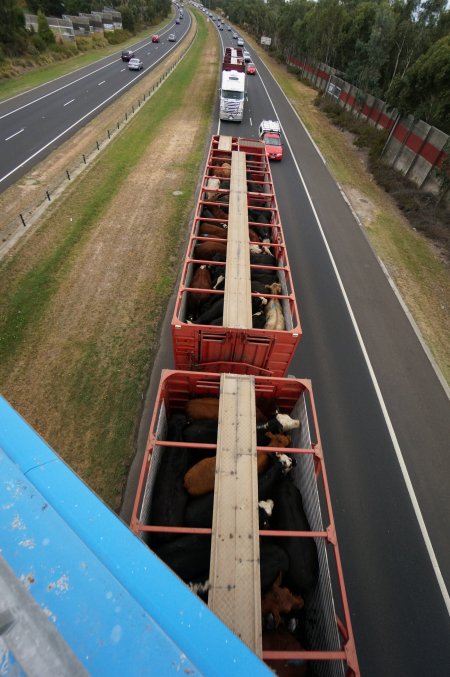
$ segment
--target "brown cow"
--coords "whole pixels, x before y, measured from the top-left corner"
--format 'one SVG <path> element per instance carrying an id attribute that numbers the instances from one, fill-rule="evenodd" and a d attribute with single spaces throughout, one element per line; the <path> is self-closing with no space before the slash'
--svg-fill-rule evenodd
<path id="1" fill-rule="evenodd" d="M 203 260 L 212 260 L 215 254 L 221 254 L 226 255 L 227 246 L 225 242 L 204 241 L 195 246 L 194 254 L 195 258 Z"/>
<path id="2" fill-rule="evenodd" d="M 281 304 L 279 300 L 274 298 L 270 298 L 265 308 L 266 320 L 265 329 L 278 330 L 285 330 L 285 322 Z M 270 291 L 271 294 L 276 295 L 281 294 L 281 285 L 278 283 L 274 283 L 266 286 Z"/>
<path id="3" fill-rule="evenodd" d="M 184 487 L 191 496 L 199 496 L 214 491 L 215 477 L 216 457 L 210 457 L 201 460 L 192 467 L 184 476 Z M 291 441 L 290 436 L 281 434 L 273 434 L 267 431 L 266 435 L 271 441 L 265 446 L 282 447 L 286 447 Z M 257 468 L 258 474 L 264 471 L 267 467 L 269 463 L 269 455 L 266 453 L 258 453 L 257 458 Z"/>
<path id="4" fill-rule="evenodd" d="M 304 605 L 303 597 L 293 595 L 288 588 L 281 587 L 281 572 L 271 588 L 262 598 L 261 607 L 263 617 L 270 613 L 273 615 L 276 629 L 281 624 L 281 613 L 289 613 L 295 610 L 300 610 Z"/>
<path id="5" fill-rule="evenodd" d="M 186 414 L 189 418 L 196 420 L 206 419 L 207 420 L 218 420 L 219 406 L 219 398 L 213 397 L 206 397 L 204 398 L 195 398 L 188 401 L 185 408 Z M 266 418 L 262 412 L 256 406 L 256 420 L 258 423 L 266 421 Z"/>
<path id="6" fill-rule="evenodd" d="M 213 204 L 208 204 L 207 207 L 215 219 L 219 219 L 222 221 L 227 221 L 228 219 L 228 213 L 218 206 Z"/>
<path id="7" fill-rule="evenodd" d="M 261 242 L 261 240 L 260 238 L 255 231 L 250 228 L 249 229 L 249 237 L 250 241 L 255 242 Z"/>
<path id="8" fill-rule="evenodd" d="M 202 222 L 198 228 L 198 235 L 201 236 L 207 235 L 213 237 L 223 239 L 227 239 L 227 230 L 221 226 L 214 224 L 206 222 Z"/>
<path id="9" fill-rule="evenodd" d="M 228 162 L 223 162 L 220 167 L 215 167 L 213 171 L 214 175 L 218 177 L 229 179 L 231 175 L 231 166 Z"/>
<path id="10" fill-rule="evenodd" d="M 206 265 L 201 265 L 195 272 L 189 287 L 210 290 L 212 287 L 212 282 L 211 275 Z M 195 293 L 191 292 L 189 295 L 189 314 L 193 314 L 196 315 L 200 306 L 209 299 L 210 295 L 206 292 L 200 293 Z"/>

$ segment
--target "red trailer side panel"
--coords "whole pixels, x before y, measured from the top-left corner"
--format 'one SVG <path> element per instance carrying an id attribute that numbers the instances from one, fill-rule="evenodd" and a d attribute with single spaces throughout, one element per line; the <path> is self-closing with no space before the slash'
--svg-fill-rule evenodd
<path id="1" fill-rule="evenodd" d="M 263 632 L 262 657 L 274 670 L 280 663 L 294 662 L 299 677 L 308 664 L 314 674 L 358 676 L 359 672 L 328 483 L 311 383 L 307 380 L 257 377 L 248 377 L 253 385 L 256 411 L 268 418 L 275 410 L 300 421 L 300 426 L 289 431 L 292 442 L 284 449 L 255 447 L 258 454 L 282 451 L 297 462 L 287 478 L 301 497 L 300 501 L 307 520 L 301 530 L 288 530 L 282 525 L 269 525 L 258 530 L 261 546 L 261 573 L 264 565 L 264 542 L 278 543 L 284 548 L 288 540 L 299 545 L 314 542 L 318 561 L 318 574 L 304 599 L 304 606 L 299 617 L 300 626 L 290 630 L 295 640 L 288 651 L 275 647 Z M 171 371 L 165 370 L 162 374 L 151 424 L 147 448 L 141 472 L 130 528 L 145 541 L 156 537 L 156 553 L 171 550 L 176 539 L 191 538 L 195 548 L 199 548 L 199 558 L 204 557 L 212 532 L 213 516 L 209 515 L 209 523 L 200 527 L 188 526 L 187 511 L 176 525 L 157 523 L 152 519 L 154 496 L 161 496 L 158 490 L 165 454 L 170 454 L 171 464 L 176 465 L 174 454 L 184 454 L 188 451 L 201 456 L 220 454 L 220 426 L 224 424 L 218 419 L 217 444 L 187 443 L 181 434 L 176 440 L 168 434 L 175 416 L 183 419 L 188 403 L 197 398 L 222 398 L 221 375 L 215 373 Z M 227 415 L 227 427 L 242 425 L 242 411 L 236 406 L 235 423 Z M 170 500 L 175 502 L 176 489 L 171 489 Z M 289 571 L 283 579 L 283 587 L 289 583 Z M 193 570 L 188 573 L 189 580 L 197 580 Z M 303 566 L 296 561 L 291 562 L 292 567 Z M 160 538 L 174 540 L 160 544 Z M 204 500 L 190 497 L 188 501 Z"/>
<path id="2" fill-rule="evenodd" d="M 285 243 L 268 160 L 264 144 L 256 140 L 213 136 L 210 148 L 185 259 L 172 322 L 172 332 L 175 364 L 177 369 L 220 370 L 285 376 L 301 335 L 301 328 Z M 201 311 L 209 307 L 216 301 L 215 307 L 229 308 L 230 298 L 231 276 L 236 277 L 233 302 L 237 309 L 251 303 L 252 324 L 228 326 L 224 320 L 228 315 L 222 312 L 212 320 L 203 321 Z M 212 274 L 212 287 L 222 271 L 225 278 L 225 288 L 220 283 L 213 288 L 195 287 L 198 271 L 201 266 Z M 238 154 L 246 158 L 242 180 L 233 183 L 232 166 Z M 236 228 L 242 233 L 245 228 L 245 242 L 233 242 L 233 260 L 226 260 L 227 247 Z M 269 324 L 266 308 L 270 305 L 277 308 L 282 316 L 281 323 Z M 250 257 L 247 271 L 245 261 L 249 251 Z M 266 306 L 262 305 L 261 297 L 268 300 Z M 248 280 L 238 280 L 241 275 L 248 276 Z M 236 262 L 236 257 L 242 257 L 243 262 Z M 201 298 L 200 308 L 195 301 Z"/>

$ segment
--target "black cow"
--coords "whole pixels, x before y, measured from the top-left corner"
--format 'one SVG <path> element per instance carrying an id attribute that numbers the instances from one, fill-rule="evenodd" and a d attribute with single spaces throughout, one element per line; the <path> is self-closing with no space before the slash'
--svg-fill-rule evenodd
<path id="1" fill-rule="evenodd" d="M 296 594 L 307 595 L 313 592 L 318 581 L 319 565 L 316 545 L 313 538 L 289 537 L 282 537 L 276 540 L 286 551 L 290 559 L 289 569 L 282 583 Z M 271 528 L 275 530 L 302 531 L 310 531 L 310 526 L 303 508 L 302 498 L 300 493 L 289 476 L 286 476 L 274 487 L 270 497 L 274 500 L 274 508 L 271 520 Z"/>

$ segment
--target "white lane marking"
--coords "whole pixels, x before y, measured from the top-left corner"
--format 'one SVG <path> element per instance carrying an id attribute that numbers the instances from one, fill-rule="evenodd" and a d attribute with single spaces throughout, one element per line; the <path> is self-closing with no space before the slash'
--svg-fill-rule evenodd
<path id="1" fill-rule="evenodd" d="M 21 106 L 5 114 L 0 116 L 0 120 L 28 107 L 50 96 L 63 90 L 68 87 L 81 81 L 86 78 L 96 74 L 98 72 L 112 65 L 115 61 L 107 64 L 79 78 L 56 89 Z M 65 75 L 60 77 L 68 77 L 68 74 Z M 85 66 L 81 68 L 87 68 Z M 57 81 L 60 78 L 56 78 Z"/>
<path id="2" fill-rule="evenodd" d="M 300 123 L 313 146 L 323 162 L 326 166 L 327 162 L 322 153 L 298 114 L 293 105 L 272 74 L 264 62 L 261 60 L 267 71 L 282 94 Z M 267 94 L 267 91 L 263 81 L 263 86 Z"/>
<path id="3" fill-rule="evenodd" d="M 71 104 L 71 103 L 75 101 L 75 99 L 72 99 L 68 101 L 64 104 L 64 107 Z"/>
<path id="4" fill-rule="evenodd" d="M 13 138 L 24 131 L 24 128 L 22 128 L 22 129 L 18 131 L 3 140 L 7 141 Z"/>
<path id="5" fill-rule="evenodd" d="M 53 143 L 58 140 L 77 125 L 95 112 L 108 102 L 117 96 L 121 92 L 130 87 L 129 82 L 117 90 L 103 101 L 80 118 L 51 140 L 2 177 L 0 177 L 0 183 L 1 183 L 21 168 L 47 148 Z M 149 69 L 154 67 L 168 55 L 172 51 L 178 46 L 175 43 L 174 46 L 170 49 L 146 69 L 143 69 L 138 77 L 142 77 Z"/>
<path id="6" fill-rule="evenodd" d="M 107 63 L 100 67 L 74 80 L 25 104 L 20 106 L 19 107 L 0 116 L 0 120 L 28 107 L 70 86 L 79 82 L 88 77 L 94 75 L 104 69 L 109 67 L 118 61 L 120 62 L 121 58 Z M 70 74 L 66 74 L 56 78 L 53 82 L 65 77 L 70 77 L 70 75 L 86 68 L 86 66 L 82 66 L 81 68 L 77 69 Z M 146 47 L 149 44 L 147 43 L 135 49 L 136 52 Z M 48 84 L 47 82 L 28 91 L 33 91 Z M 15 97 L 11 97 L 9 101 L 23 95 L 19 94 Z M 159 35 L 164 35 L 168 29 L 167 29 Z M 191 23 L 189 20 L 188 29 L 189 30 Z M 109 54 L 105 59 L 112 57 Z M 152 66 L 157 64 L 157 60 Z"/>
<path id="7" fill-rule="evenodd" d="M 252 126 L 252 118 L 251 117 L 249 118 L 250 126 Z"/>
<path id="8" fill-rule="evenodd" d="M 99 86 L 103 84 L 105 84 L 106 80 L 104 80 L 100 82 L 99 81 L 98 86 Z"/>
<path id="9" fill-rule="evenodd" d="M 450 615 L 450 596 L 440 569 L 412 483 L 406 466 L 402 452 L 373 368 L 347 294 L 321 223 L 288 139 L 280 122 L 280 126 L 306 194 L 323 240 L 350 317 L 376 393 L 394 449 L 413 508 L 436 578 L 448 612 Z M 278 120 L 278 115 L 272 100 L 262 79 L 260 78 L 264 88 Z"/>
<path id="10" fill-rule="evenodd" d="M 124 72 L 126 69 L 127 68 L 122 68 L 120 72 Z"/>

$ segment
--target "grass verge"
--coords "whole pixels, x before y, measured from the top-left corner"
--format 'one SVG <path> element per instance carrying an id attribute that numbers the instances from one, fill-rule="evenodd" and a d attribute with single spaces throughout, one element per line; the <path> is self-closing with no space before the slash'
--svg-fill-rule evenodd
<path id="1" fill-rule="evenodd" d="M 217 44 L 204 20 L 200 19 L 197 39 L 179 67 L 88 172 L 52 210 L 48 219 L 17 254 L 12 256 L 0 267 L 0 285 L 5 292 L 0 305 L 0 336 L 5 337 L 1 345 L 0 378 L 6 398 L 114 510 L 119 508 L 123 486 L 134 451 L 135 436 L 148 376 L 158 343 L 161 323 L 176 278 L 197 179 L 217 83 Z M 192 90 L 200 73 L 203 89 L 192 98 Z M 164 149 L 173 160 L 165 167 Z M 153 203 L 147 196 L 156 191 Z"/>

